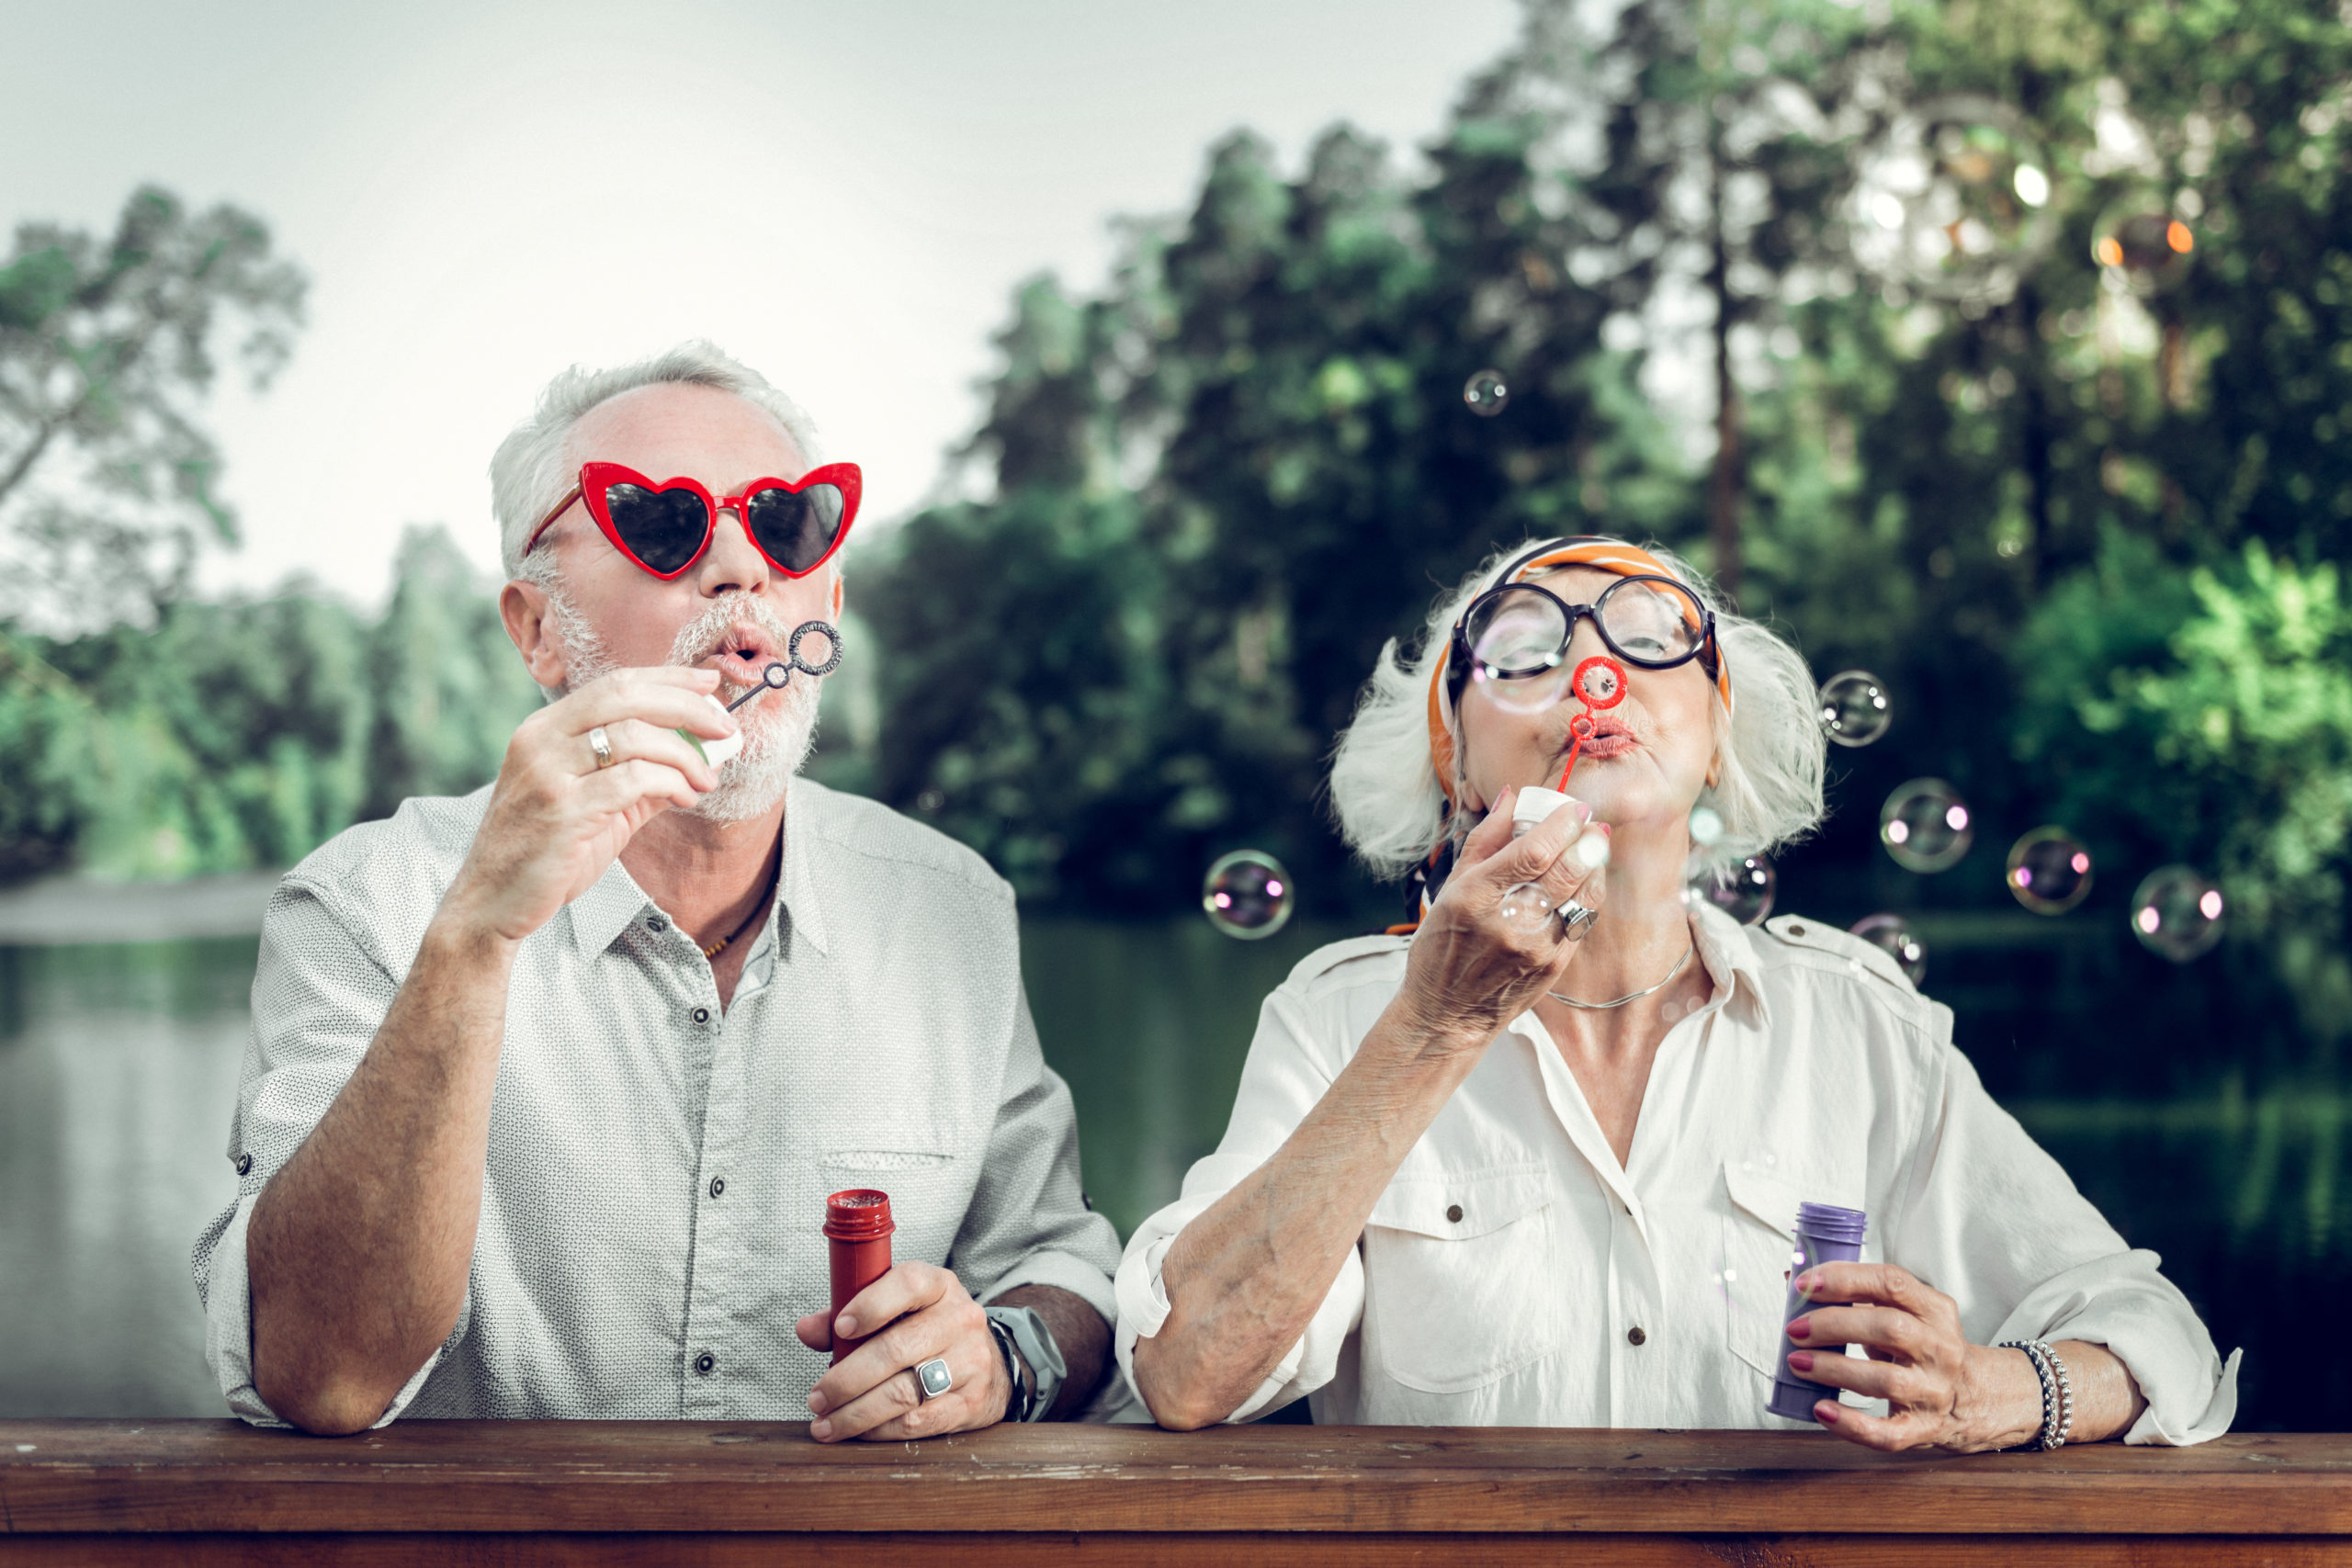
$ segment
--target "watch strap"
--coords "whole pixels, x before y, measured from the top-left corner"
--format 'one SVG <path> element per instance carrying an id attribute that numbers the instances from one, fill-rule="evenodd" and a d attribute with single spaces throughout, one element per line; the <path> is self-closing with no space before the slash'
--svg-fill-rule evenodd
<path id="1" fill-rule="evenodd" d="M 1013 1418 L 1030 1422 L 1045 1420 L 1053 1407 L 1067 1375 L 1067 1364 L 1051 1332 L 1038 1314 L 1025 1306 L 990 1305 L 984 1309 L 993 1327 L 1009 1339 L 1012 1349 L 1026 1367 L 1035 1385 L 1023 1413 Z M 1016 1387 L 1022 1383 L 1014 1368 Z"/>

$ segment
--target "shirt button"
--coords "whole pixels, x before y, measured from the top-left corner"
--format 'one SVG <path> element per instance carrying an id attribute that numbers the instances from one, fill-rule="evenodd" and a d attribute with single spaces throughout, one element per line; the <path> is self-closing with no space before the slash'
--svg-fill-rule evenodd
<path id="1" fill-rule="evenodd" d="M 1638 1325 L 1630 1328 L 1627 1334 L 1628 1343 L 1638 1348 L 1646 1342 L 1646 1335 L 1644 1329 Z"/>
<path id="2" fill-rule="evenodd" d="M 708 1376 L 714 1371 L 716 1365 L 716 1359 L 714 1355 L 707 1351 L 697 1355 L 693 1364 L 695 1371 L 700 1375 Z"/>
<path id="3" fill-rule="evenodd" d="M 668 925 L 667 919 L 658 914 L 648 919 L 646 922 L 647 930 L 659 934 L 667 931 Z"/>
<path id="4" fill-rule="evenodd" d="M 698 1025 L 704 1025 L 707 1023 L 711 1016 L 708 1008 L 698 1006 L 693 1009 L 690 1016 L 695 1023 Z"/>
<path id="5" fill-rule="evenodd" d="M 234 1167 L 238 1175 L 242 1177 L 249 1173 L 253 1164 L 253 1159 L 250 1154 L 242 1152 L 234 1157 Z"/>
<path id="6" fill-rule="evenodd" d="M 725 1190 L 726 1184 L 722 1177 L 714 1177 L 711 1180 L 708 1187 L 709 1195 L 713 1199 L 717 1199 L 722 1196 Z"/>
<path id="7" fill-rule="evenodd" d="M 1449 1206 L 1445 1212 L 1445 1217 L 1449 1222 L 1459 1223 L 1463 1218 L 1464 1210 L 1458 1204 Z"/>

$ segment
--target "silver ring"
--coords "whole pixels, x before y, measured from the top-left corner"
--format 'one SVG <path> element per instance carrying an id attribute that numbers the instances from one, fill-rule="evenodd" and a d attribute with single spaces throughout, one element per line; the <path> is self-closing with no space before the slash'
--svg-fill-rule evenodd
<path id="1" fill-rule="evenodd" d="M 586 738 L 595 760 L 596 767 L 600 770 L 610 767 L 615 761 L 615 754 L 605 729 L 603 726 L 596 726 L 589 731 Z"/>
<path id="2" fill-rule="evenodd" d="M 1563 939 L 1569 942 L 1580 942 L 1589 933 L 1589 928 L 1598 918 L 1598 911 L 1573 901 L 1559 906 L 1555 912 L 1563 923 Z"/>
<path id="3" fill-rule="evenodd" d="M 916 1377 L 921 1400 L 925 1402 L 948 1393 L 953 1386 L 953 1380 L 944 1358 L 934 1358 L 910 1369 Z"/>

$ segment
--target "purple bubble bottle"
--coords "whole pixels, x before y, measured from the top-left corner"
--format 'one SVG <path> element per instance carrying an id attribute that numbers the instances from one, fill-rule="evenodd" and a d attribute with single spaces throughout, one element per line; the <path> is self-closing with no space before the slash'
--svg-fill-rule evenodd
<path id="1" fill-rule="evenodd" d="M 1796 1221 L 1797 1247 L 1792 1259 L 1784 1313 L 1784 1325 L 1817 1306 L 1849 1304 L 1808 1299 L 1800 1293 L 1796 1281 L 1808 1269 L 1828 1261 L 1858 1261 L 1867 1224 L 1865 1212 L 1826 1204 L 1801 1201 Z M 1823 1397 L 1837 1399 L 1838 1389 L 1801 1377 L 1788 1368 L 1786 1357 L 1799 1347 L 1788 1343 L 1784 1332 L 1769 1411 L 1784 1418 L 1815 1424 L 1812 1407 Z M 1816 1354 L 1838 1353 L 1827 1347 L 1810 1347 Z"/>

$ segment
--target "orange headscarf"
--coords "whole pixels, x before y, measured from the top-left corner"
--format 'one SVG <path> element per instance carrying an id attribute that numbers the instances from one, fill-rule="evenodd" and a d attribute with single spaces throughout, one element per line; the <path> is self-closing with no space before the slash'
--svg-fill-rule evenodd
<path id="1" fill-rule="evenodd" d="M 1596 536 L 1556 540 L 1552 547 L 1539 546 L 1522 557 L 1493 587 L 1522 581 L 1536 574 L 1566 566 L 1582 566 L 1623 576 L 1654 576 L 1682 581 L 1653 554 L 1621 540 Z M 1449 800 L 1453 799 L 1455 746 L 1444 695 L 1453 642 L 1450 635 L 1432 671 L 1428 692 L 1428 722 L 1431 758 L 1442 788 Z M 1727 712 L 1731 710 L 1733 698 L 1728 668 L 1718 641 L 1714 650 L 1717 689 Z"/>

